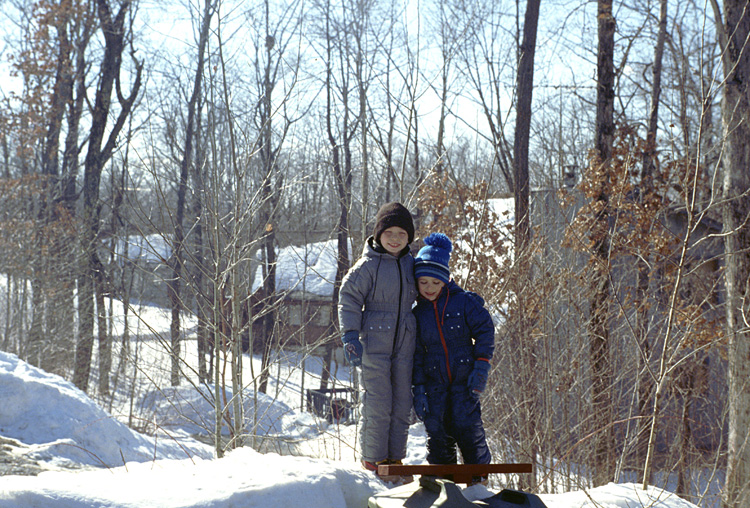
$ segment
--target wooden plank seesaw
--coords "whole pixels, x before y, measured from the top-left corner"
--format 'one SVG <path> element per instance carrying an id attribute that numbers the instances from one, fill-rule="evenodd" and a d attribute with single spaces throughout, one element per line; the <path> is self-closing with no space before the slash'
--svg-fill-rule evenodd
<path id="1" fill-rule="evenodd" d="M 512 473 L 532 473 L 532 464 L 528 463 L 505 463 L 503 464 L 449 464 L 445 465 L 439 464 L 419 465 L 387 464 L 378 466 L 378 476 L 399 475 L 420 475 L 441 477 L 452 481 L 455 483 L 462 483 L 467 484 L 472 483 L 474 477 L 483 476 L 494 473 L 499 473 L 503 474 Z"/>

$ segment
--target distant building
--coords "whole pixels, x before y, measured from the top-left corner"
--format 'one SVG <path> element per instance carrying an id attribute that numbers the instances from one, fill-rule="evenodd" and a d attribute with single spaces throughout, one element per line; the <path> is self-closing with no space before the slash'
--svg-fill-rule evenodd
<path id="1" fill-rule="evenodd" d="M 167 263 L 172 251 L 170 241 L 162 234 L 152 234 L 150 235 L 131 235 L 123 239 L 118 239 L 115 245 L 115 263 L 121 269 L 128 268 L 132 273 L 132 279 L 127 281 L 130 298 L 142 302 L 166 307 L 169 305 L 166 281 L 172 275 Z M 124 294 L 126 288 L 119 288 L 119 293 Z"/>
<path id="2" fill-rule="evenodd" d="M 276 294 L 274 300 L 278 302 L 276 312 L 276 332 L 282 347 L 291 346 L 315 346 L 321 344 L 336 332 L 333 319 L 336 310 L 332 304 L 337 262 L 337 240 L 328 240 L 299 246 L 290 246 L 278 249 L 276 255 Z M 251 286 L 252 300 L 258 301 L 262 295 L 263 267 L 257 267 Z M 265 332 L 258 320 L 253 321 L 253 337 Z M 351 246 L 348 252 L 352 260 Z M 254 317 L 258 308 L 256 303 Z"/>
<path id="3" fill-rule="evenodd" d="M 687 236 L 688 216 L 684 208 L 672 207 L 658 219 L 676 241 L 676 247 L 664 257 L 662 252 L 651 253 L 656 261 L 667 268 L 651 271 L 648 289 L 649 303 L 645 322 L 639 321 L 629 301 L 640 276 L 636 258 L 629 254 L 618 254 L 611 259 L 610 285 L 613 303 L 609 326 L 610 334 L 610 357 L 614 371 L 621 373 L 614 388 L 623 402 L 618 417 L 627 422 L 632 408 L 629 398 L 638 388 L 638 376 L 644 376 L 643 355 L 648 355 L 650 371 L 657 374 L 665 337 L 669 332 L 670 363 L 676 366 L 669 377 L 669 392 L 660 415 L 664 422 L 657 443 L 660 453 L 667 453 L 677 431 L 689 432 L 694 446 L 699 450 L 711 451 L 721 446 L 726 432 L 723 414 L 726 402 L 726 361 L 721 357 L 719 338 L 722 332 L 724 291 L 721 275 L 723 260 L 722 226 L 717 220 L 706 215 L 691 217 L 691 229 L 679 293 L 681 304 L 697 305 L 703 310 L 699 319 L 714 323 L 715 347 L 698 347 L 689 341 L 681 341 L 684 334 L 691 332 L 689 323 L 675 323 L 670 331 L 666 331 L 674 271 L 680 260 L 682 240 Z M 586 253 L 561 247 L 567 230 L 586 200 L 576 189 L 564 188 L 568 195 L 568 206 L 561 206 L 560 189 L 538 189 L 531 192 L 530 206 L 532 237 L 541 240 L 540 260 L 537 269 L 548 279 L 558 276 L 565 282 L 554 287 L 555 293 L 545 308 L 543 321 L 540 325 L 549 347 L 549 357 L 545 359 L 560 376 L 565 364 L 577 366 L 566 373 L 581 378 L 588 376 L 587 354 L 565 356 L 588 346 L 587 320 L 590 307 L 586 296 L 588 288 L 582 274 L 590 258 Z M 560 403 L 555 425 L 570 426 L 580 424 L 566 420 L 564 403 Z M 551 398 L 577 400 L 566 392 L 568 386 L 561 381 Z M 637 340 L 644 329 L 647 335 L 649 350 L 639 351 Z M 584 384 L 578 399 L 586 400 L 588 387 Z M 618 426 L 616 432 L 624 432 L 625 426 Z"/>

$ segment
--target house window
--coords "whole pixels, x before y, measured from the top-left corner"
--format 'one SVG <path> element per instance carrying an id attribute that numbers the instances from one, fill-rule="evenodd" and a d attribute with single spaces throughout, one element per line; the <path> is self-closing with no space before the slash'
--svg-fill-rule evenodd
<path id="1" fill-rule="evenodd" d="M 288 324 L 292 326 L 302 326 L 302 318 L 301 305 L 297 304 L 291 304 L 287 306 L 288 310 Z"/>
<path id="2" fill-rule="evenodd" d="M 314 324 L 320 326 L 327 326 L 330 321 L 330 306 L 326 305 L 320 305 L 316 310 L 314 318 Z"/>

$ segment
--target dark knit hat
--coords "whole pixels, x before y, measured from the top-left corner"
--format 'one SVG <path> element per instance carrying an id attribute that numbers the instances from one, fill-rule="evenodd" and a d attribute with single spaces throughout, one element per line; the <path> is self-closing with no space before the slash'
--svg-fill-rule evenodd
<path id="1" fill-rule="evenodd" d="M 414 238 L 415 230 L 411 213 L 401 204 L 397 202 L 391 202 L 385 204 L 380 208 L 375 217 L 376 221 L 374 229 L 374 237 L 376 242 L 380 244 L 380 236 L 385 230 L 391 227 L 397 226 L 405 230 L 408 235 L 408 243 L 412 242 Z"/>
<path id="2" fill-rule="evenodd" d="M 449 261 L 452 248 L 452 244 L 449 238 L 445 234 L 439 233 L 433 233 L 424 238 L 425 246 L 421 248 L 415 258 L 414 272 L 416 278 L 428 276 L 442 281 L 447 284 L 450 279 Z"/>

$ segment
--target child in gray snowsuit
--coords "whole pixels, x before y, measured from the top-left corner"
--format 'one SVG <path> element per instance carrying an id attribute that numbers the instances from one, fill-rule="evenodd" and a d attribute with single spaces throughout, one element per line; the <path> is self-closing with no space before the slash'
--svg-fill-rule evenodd
<path id="1" fill-rule="evenodd" d="M 412 307 L 417 295 L 414 274 L 414 260 L 407 247 L 414 240 L 414 227 L 411 214 L 402 204 L 393 202 L 383 205 L 377 213 L 374 234 L 368 238 L 361 257 L 344 277 L 339 296 L 338 313 L 345 357 L 352 366 L 361 366 L 361 387 L 362 391 L 360 443 L 362 464 L 367 470 L 376 471 L 378 464 L 399 464 L 405 456 L 410 415 L 412 405 L 411 384 L 416 327 Z"/>

